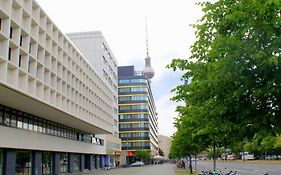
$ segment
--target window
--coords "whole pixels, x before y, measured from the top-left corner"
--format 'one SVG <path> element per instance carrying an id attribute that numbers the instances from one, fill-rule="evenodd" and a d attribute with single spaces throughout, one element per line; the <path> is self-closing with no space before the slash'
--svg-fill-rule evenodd
<path id="1" fill-rule="evenodd" d="M 31 151 L 21 150 L 17 150 L 16 153 L 16 175 L 31 175 L 32 171 L 31 172 L 32 168 L 32 164 Z"/>
<path id="2" fill-rule="evenodd" d="M 11 58 L 11 48 L 9 46 L 8 53 L 8 59 L 10 62 Z"/>
<path id="3" fill-rule="evenodd" d="M 4 124 L 9 126 L 10 124 L 10 114 L 6 112 L 5 111 L 4 118 Z"/>
<path id="4" fill-rule="evenodd" d="M 23 126 L 22 117 L 18 117 L 17 120 L 17 127 L 19 128 L 23 128 Z"/>
<path id="5" fill-rule="evenodd" d="M 4 120 L 4 118 L 3 111 L 0 111 L 0 124 L 2 124 Z"/>
<path id="6" fill-rule="evenodd" d="M 20 39 L 20 46 L 22 46 L 22 44 L 23 36 L 21 34 Z"/>
<path id="7" fill-rule="evenodd" d="M 74 154 L 73 159 L 73 171 L 79 171 L 80 167 L 80 154 Z"/>
<path id="8" fill-rule="evenodd" d="M 126 83 L 130 83 L 130 80 L 128 79 L 120 79 L 119 82 L 121 84 Z"/>
<path id="9" fill-rule="evenodd" d="M 23 118 L 23 129 L 28 129 L 28 118 Z"/>
<path id="10" fill-rule="evenodd" d="M 17 127 L 17 121 L 16 116 L 17 115 L 13 114 L 11 115 L 11 119 L 10 123 L 11 121 L 10 126 L 15 127 Z"/>
<path id="11" fill-rule="evenodd" d="M 19 62 L 18 63 L 20 68 L 21 66 L 21 54 L 19 54 Z"/>
<path id="12" fill-rule="evenodd" d="M 52 153 L 50 152 L 43 152 L 42 155 L 41 168 L 42 166 L 41 170 L 42 168 L 42 175 L 47 175 L 52 174 Z"/>
<path id="13" fill-rule="evenodd" d="M 10 27 L 10 36 L 11 40 L 13 36 L 13 29 L 14 28 Z"/>
<path id="14" fill-rule="evenodd" d="M 28 122 L 28 129 L 32 131 L 33 131 L 33 128 L 34 124 L 33 126 L 34 121 L 33 120 L 33 116 L 31 119 L 31 115 Z"/>
<path id="15" fill-rule="evenodd" d="M 0 17 L 0 31 L 2 28 L 2 19 Z"/>
<path id="16" fill-rule="evenodd" d="M 68 160 L 68 156 L 67 153 L 60 153 L 60 158 L 59 169 L 60 167 L 59 171 L 62 173 L 66 173 L 67 171 Z"/>

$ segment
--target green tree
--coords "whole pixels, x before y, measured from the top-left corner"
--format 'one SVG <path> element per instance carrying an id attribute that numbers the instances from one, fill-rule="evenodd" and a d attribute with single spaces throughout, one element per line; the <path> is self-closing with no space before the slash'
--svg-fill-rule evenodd
<path id="1" fill-rule="evenodd" d="M 196 40 L 191 49 L 192 54 L 189 59 L 174 59 L 168 67 L 185 71 L 182 77 L 183 80 L 190 79 L 191 81 L 189 85 L 179 85 L 173 91 L 177 94 L 172 100 L 185 102 L 186 106 L 178 110 L 182 117 L 186 118 L 194 123 L 197 128 L 191 131 L 194 138 L 198 136 L 206 138 L 206 142 L 210 145 L 214 145 L 227 147 L 245 140 L 249 141 L 258 137 L 265 137 L 268 135 L 275 135 L 280 132 L 281 126 L 280 108 L 281 104 L 281 63 L 280 59 L 281 41 L 281 20 L 280 16 L 281 6 L 281 0 L 219 0 L 215 1 L 199 3 L 202 7 L 204 15 L 194 27 L 196 30 Z"/>
<path id="2" fill-rule="evenodd" d="M 147 162 L 150 161 L 151 157 L 150 153 L 146 151 L 141 150 L 137 150 L 139 151 L 136 151 L 134 156 L 136 160 Z"/>

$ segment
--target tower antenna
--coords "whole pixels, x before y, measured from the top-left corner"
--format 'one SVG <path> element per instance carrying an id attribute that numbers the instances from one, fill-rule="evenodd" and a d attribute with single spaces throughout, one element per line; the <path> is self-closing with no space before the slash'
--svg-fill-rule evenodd
<path id="1" fill-rule="evenodd" d="M 149 53 L 148 42 L 148 32 L 147 21 L 147 17 L 145 17 L 145 21 L 146 33 L 146 53 L 147 55 L 145 56 L 149 57 Z"/>
<path id="2" fill-rule="evenodd" d="M 152 77 L 153 79 L 154 73 L 154 71 L 152 67 L 151 66 L 151 59 L 149 55 L 148 42 L 148 31 L 147 27 L 148 29 L 147 25 L 148 27 L 147 22 L 147 17 L 145 17 L 145 21 L 146 33 L 146 53 L 145 64 L 145 68 L 143 69 L 143 73 L 146 78 L 150 80 Z"/>

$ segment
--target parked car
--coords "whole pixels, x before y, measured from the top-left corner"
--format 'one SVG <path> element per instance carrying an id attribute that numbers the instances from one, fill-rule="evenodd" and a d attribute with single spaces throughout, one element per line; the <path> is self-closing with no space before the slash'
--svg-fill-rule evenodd
<path id="1" fill-rule="evenodd" d="M 145 164 L 141 161 L 137 161 L 137 162 L 131 164 L 131 167 L 142 166 Z"/>

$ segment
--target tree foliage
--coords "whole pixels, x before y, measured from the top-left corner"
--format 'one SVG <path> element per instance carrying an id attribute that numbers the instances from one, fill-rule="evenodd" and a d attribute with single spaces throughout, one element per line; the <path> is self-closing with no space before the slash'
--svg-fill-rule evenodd
<path id="1" fill-rule="evenodd" d="M 151 156 L 149 152 L 141 150 L 137 150 L 139 151 L 136 151 L 134 156 L 136 160 L 143 161 L 145 162 L 150 160 L 151 158 Z"/>
<path id="2" fill-rule="evenodd" d="M 190 84 L 177 86 L 173 91 L 177 94 L 172 100 L 185 102 L 186 106 L 177 107 L 177 110 L 180 114 L 180 119 L 175 123 L 179 131 L 173 136 L 172 149 L 176 149 L 178 153 L 185 155 L 184 149 L 177 149 L 179 144 L 192 144 L 189 140 L 203 141 L 205 146 L 215 143 L 222 146 L 229 146 L 235 143 L 241 142 L 246 139 L 249 143 L 257 138 L 273 135 L 280 133 L 281 123 L 280 111 L 281 101 L 281 57 L 280 53 L 281 49 L 281 0 L 218 0 L 216 1 L 199 3 L 202 7 L 204 14 L 202 18 L 193 26 L 196 30 L 196 40 L 191 49 L 191 56 L 187 59 L 174 59 L 168 67 L 177 70 L 181 70 L 185 71 L 182 77 L 183 80 L 187 79 L 191 80 Z M 263 144 L 264 149 L 268 149 L 269 145 Z M 191 145 L 185 147 L 193 148 Z M 260 141 L 259 145 L 263 145 Z"/>

